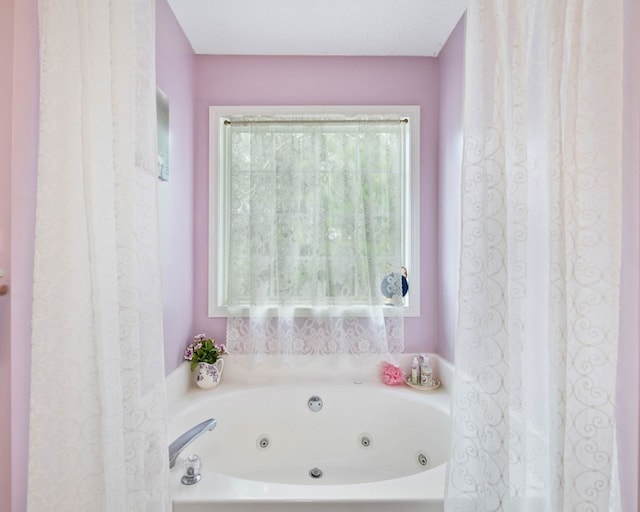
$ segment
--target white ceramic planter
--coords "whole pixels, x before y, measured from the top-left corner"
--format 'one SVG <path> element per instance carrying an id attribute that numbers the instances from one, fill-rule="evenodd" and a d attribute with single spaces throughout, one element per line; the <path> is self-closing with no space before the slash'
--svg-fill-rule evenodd
<path id="1" fill-rule="evenodd" d="M 196 385 L 202 389 L 211 389 L 216 387 L 220 383 L 224 366 L 224 359 L 218 359 L 215 364 L 206 363 L 202 362 L 198 364 L 196 371 Z"/>

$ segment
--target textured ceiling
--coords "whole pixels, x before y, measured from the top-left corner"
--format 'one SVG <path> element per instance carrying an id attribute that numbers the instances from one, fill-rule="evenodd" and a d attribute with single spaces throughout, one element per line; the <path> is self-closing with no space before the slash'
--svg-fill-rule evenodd
<path id="1" fill-rule="evenodd" d="M 168 0 L 195 52 L 201 54 L 236 55 L 333 55 L 384 56 L 437 56 L 466 7 L 467 0 Z"/>

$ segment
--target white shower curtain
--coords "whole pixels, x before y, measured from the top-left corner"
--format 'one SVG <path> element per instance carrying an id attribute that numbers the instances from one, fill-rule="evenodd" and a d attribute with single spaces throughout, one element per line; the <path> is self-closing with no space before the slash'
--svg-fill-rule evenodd
<path id="1" fill-rule="evenodd" d="M 40 0 L 41 96 L 34 285 L 28 508 L 31 512 L 142 511 L 169 510 L 167 483 L 168 472 L 160 278 L 157 244 L 155 117 L 155 5 L 153 0 Z"/>
<path id="2" fill-rule="evenodd" d="M 465 67 L 464 144 L 461 207 L 461 255 L 458 328 L 455 355 L 457 373 L 454 389 L 452 451 L 448 472 L 445 506 L 446 511 L 575 512 L 616 510 L 615 445 L 615 392 L 618 334 L 618 300 L 620 259 L 623 1 L 619 0 L 471 0 L 468 8 Z"/>

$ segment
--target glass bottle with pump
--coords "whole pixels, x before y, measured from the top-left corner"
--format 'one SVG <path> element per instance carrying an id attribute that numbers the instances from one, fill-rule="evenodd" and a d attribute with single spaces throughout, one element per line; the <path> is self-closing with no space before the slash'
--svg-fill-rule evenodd
<path id="1" fill-rule="evenodd" d="M 433 373 L 429 361 L 429 357 L 426 355 L 422 355 L 420 363 L 420 383 L 422 386 L 431 387 L 433 386 Z"/>
<path id="2" fill-rule="evenodd" d="M 411 367 L 411 383 L 416 385 L 420 384 L 421 380 L 420 369 L 419 361 L 416 355 L 413 359 Z"/>

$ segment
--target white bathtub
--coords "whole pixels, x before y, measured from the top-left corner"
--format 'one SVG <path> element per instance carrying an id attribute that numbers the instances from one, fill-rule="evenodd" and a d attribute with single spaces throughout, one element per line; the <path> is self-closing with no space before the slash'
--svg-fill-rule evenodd
<path id="1" fill-rule="evenodd" d="M 407 387 L 388 387 L 378 383 L 377 379 L 347 376 L 320 380 L 295 378 L 286 382 L 269 382 L 266 378 L 238 379 L 225 374 L 222 385 L 211 391 L 203 391 L 185 383 L 186 367 L 181 367 L 167 381 L 181 383 L 170 388 L 170 414 L 169 439 L 173 440 L 191 427 L 209 418 L 217 419 L 217 427 L 194 441 L 181 455 L 171 473 L 171 489 L 174 512 L 221 512 L 309 510 L 314 511 L 441 511 L 450 432 L 449 398 L 446 388 L 432 393 L 417 392 Z M 192 486 L 180 484 L 184 458 L 191 454 L 200 455 L 203 464 L 202 481 Z M 323 408 L 317 412 L 309 410 L 308 401 L 313 395 L 322 398 Z"/>

